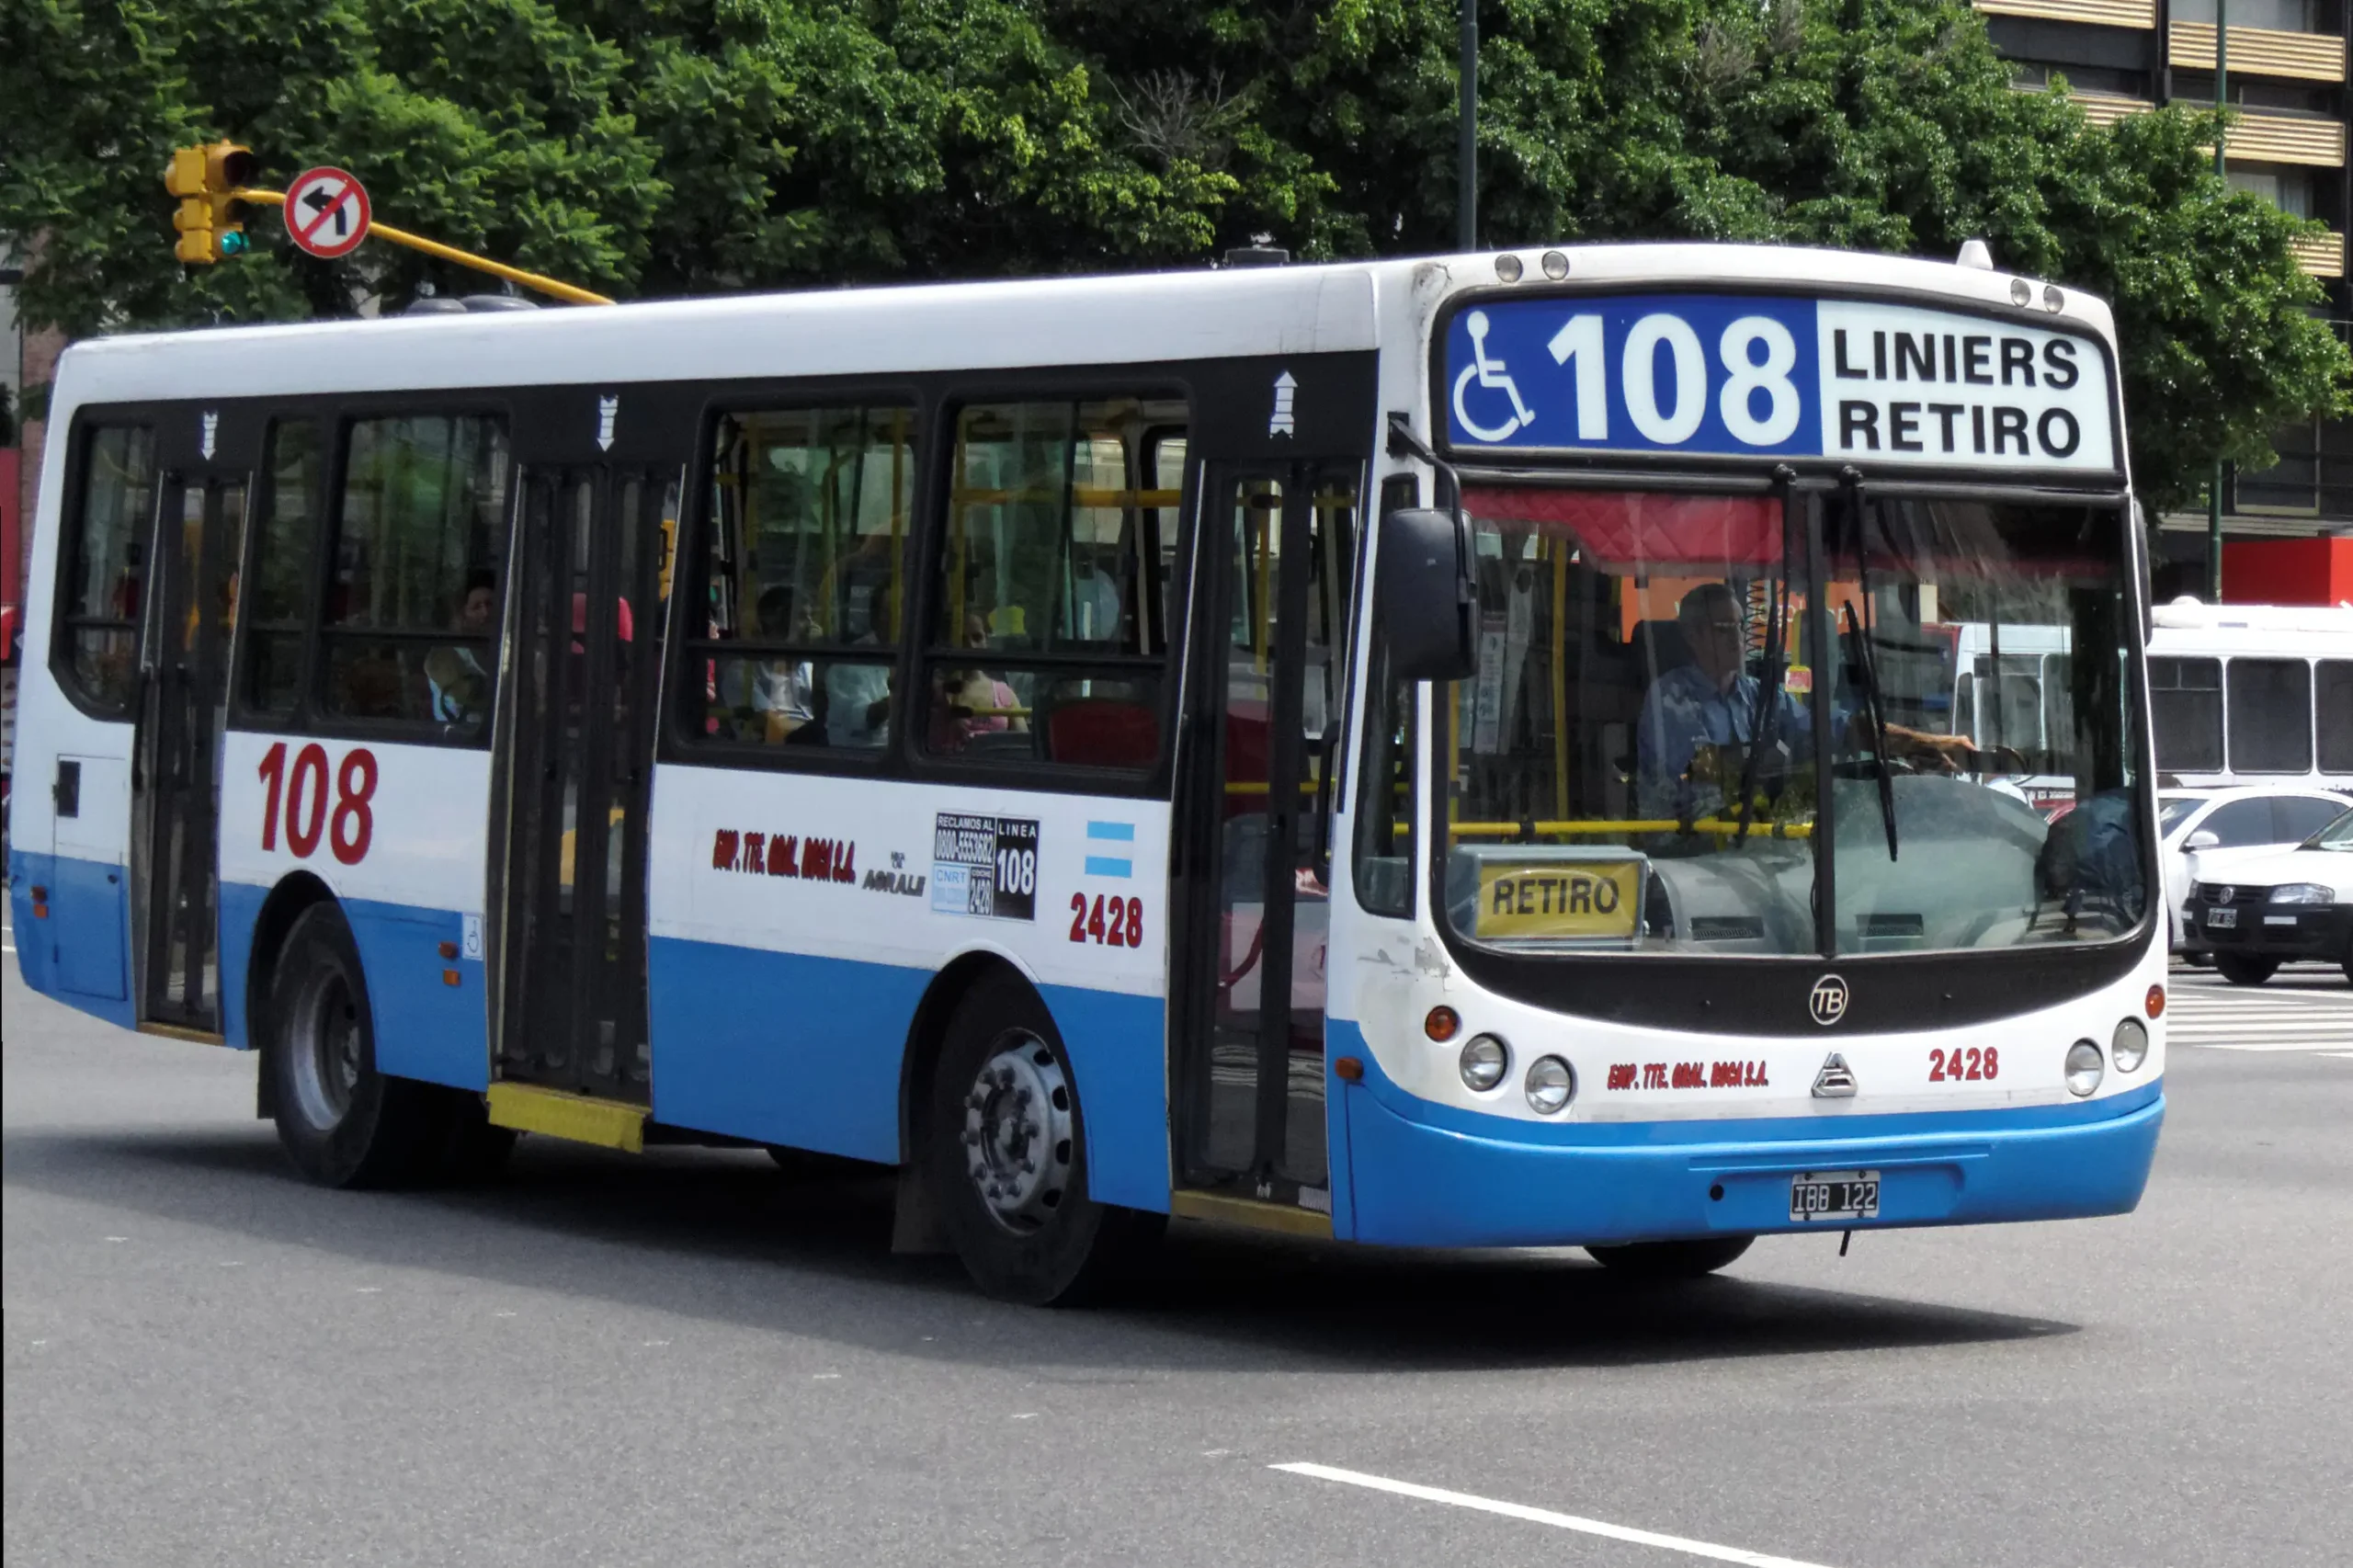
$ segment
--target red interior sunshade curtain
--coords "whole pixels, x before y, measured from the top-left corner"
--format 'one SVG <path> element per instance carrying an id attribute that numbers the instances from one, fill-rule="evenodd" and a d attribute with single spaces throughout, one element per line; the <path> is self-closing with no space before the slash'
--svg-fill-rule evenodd
<path id="1" fill-rule="evenodd" d="M 1470 485 L 1463 492 L 1464 507 L 1477 519 L 1505 525 L 1520 525 L 1572 539 L 1596 565 L 1621 572 L 1690 567 L 1721 571 L 1731 566 L 1776 567 L 1782 560 L 1782 506 L 1774 496 L 1733 496 Z"/>

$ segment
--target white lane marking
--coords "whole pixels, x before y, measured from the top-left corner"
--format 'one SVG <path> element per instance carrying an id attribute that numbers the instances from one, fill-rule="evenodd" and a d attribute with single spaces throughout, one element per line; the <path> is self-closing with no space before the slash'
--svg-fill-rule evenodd
<path id="1" fill-rule="evenodd" d="M 1756 1568 L 1823 1568 L 1818 1564 L 1626 1527 L 1530 1506 L 1398 1481 L 1314 1463 L 1302 1462 L 1272 1465 L 1270 1469 L 1494 1514 L 1606 1538 Z"/>
<path id="2" fill-rule="evenodd" d="M 2335 1059 L 2353 1060 L 2353 1051 L 2333 1051 L 2318 1052 L 2319 1054 Z"/>

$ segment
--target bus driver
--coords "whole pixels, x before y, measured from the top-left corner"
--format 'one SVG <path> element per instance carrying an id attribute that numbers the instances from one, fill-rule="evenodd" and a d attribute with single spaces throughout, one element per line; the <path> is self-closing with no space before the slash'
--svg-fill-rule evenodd
<path id="1" fill-rule="evenodd" d="M 1747 643 L 1746 607 L 1730 585 L 1715 581 L 1692 588 L 1678 604 L 1677 621 L 1691 662 L 1665 672 L 1654 682 L 1643 703 L 1637 732 L 1638 807 L 1646 818 L 1687 820 L 1713 814 L 1724 805 L 1723 791 L 1713 782 L 1690 780 L 1686 776 L 1700 745 L 1751 745 L 1758 736 L 1764 684 L 1745 669 Z M 1949 768 L 1975 748 L 1970 736 L 1931 734 L 1890 722 L 1885 728 L 1891 750 L 1930 758 Z M 1779 692 L 1779 714 L 1772 737 L 1795 743 L 1812 734 L 1811 709 L 1804 696 L 1783 686 Z M 1841 711 L 1834 714 L 1835 736 L 1841 744 L 1870 744 L 1869 721 L 1863 715 Z"/>

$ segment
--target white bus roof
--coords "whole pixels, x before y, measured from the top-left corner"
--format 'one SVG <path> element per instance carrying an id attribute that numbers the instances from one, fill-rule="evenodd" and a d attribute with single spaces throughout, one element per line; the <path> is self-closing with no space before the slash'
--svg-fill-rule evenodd
<path id="1" fill-rule="evenodd" d="M 1443 257 L 737 295 L 602 308 L 552 308 L 131 335 L 84 341 L 66 351 L 58 383 L 61 414 L 81 404 L 205 395 L 238 397 L 510 384 L 862 375 L 1368 350 L 1419 341 L 1438 301 L 1461 290 L 1498 287 L 1495 253 Z M 2016 274 L 1937 261 L 1797 247 L 1680 244 L 1563 246 L 1572 284 L 1777 287 L 1800 294 L 1894 289 L 1961 305 L 2012 310 Z M 2069 289 L 2050 322 L 2114 341 L 2106 302 Z M 1544 289 L 1543 246 L 1518 250 L 1524 288 Z"/>
<path id="2" fill-rule="evenodd" d="M 2152 621 L 2156 633 L 2176 632 L 2187 634 L 2181 641 L 2211 639 L 2222 643 L 2253 645 L 2281 635 L 2330 635 L 2353 640 L 2353 605 L 2325 606 L 2283 606 L 2210 605 L 2187 597 L 2154 608 Z"/>

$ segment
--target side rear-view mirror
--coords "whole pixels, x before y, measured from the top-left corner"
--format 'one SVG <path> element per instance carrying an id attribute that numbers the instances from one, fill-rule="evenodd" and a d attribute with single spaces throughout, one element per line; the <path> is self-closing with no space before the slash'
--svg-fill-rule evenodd
<path id="1" fill-rule="evenodd" d="M 2189 835 L 2184 844 L 2184 848 L 2192 851 L 2209 849 L 2220 846 L 2222 841 L 2217 834 L 2210 830 L 2201 829 Z"/>
<path id="2" fill-rule="evenodd" d="M 1471 573 L 1472 549 L 1468 519 L 1459 513 L 1433 508 L 1403 508 L 1388 513 L 1381 520 L 1374 603 L 1392 678 L 1408 681 L 1463 679 L 1475 673 L 1475 601 Z"/>

